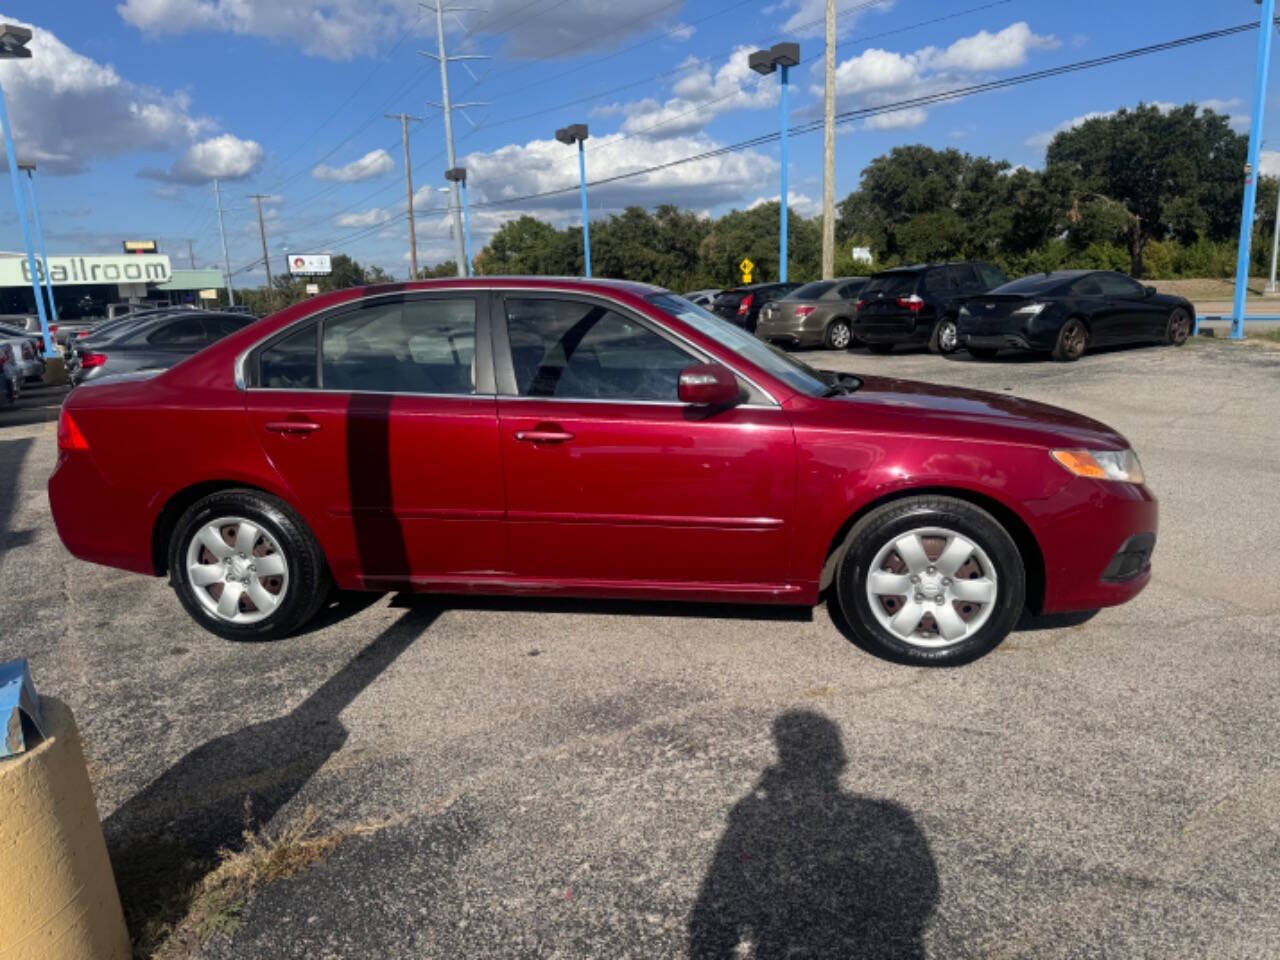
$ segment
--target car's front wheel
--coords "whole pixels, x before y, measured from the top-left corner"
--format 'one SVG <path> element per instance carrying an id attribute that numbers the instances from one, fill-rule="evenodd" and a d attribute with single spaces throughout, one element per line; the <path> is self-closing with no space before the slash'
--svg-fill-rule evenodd
<path id="1" fill-rule="evenodd" d="M 1170 315 L 1167 325 L 1165 338 L 1168 343 L 1175 346 L 1184 346 L 1190 336 L 1192 325 L 1190 316 L 1184 308 L 1175 308 Z"/>
<path id="2" fill-rule="evenodd" d="M 1083 322 L 1078 318 L 1069 318 L 1060 330 L 1058 337 L 1052 350 L 1052 356 L 1054 360 L 1068 362 L 1078 360 L 1086 351 L 1088 343 L 1088 331 Z"/>
<path id="3" fill-rule="evenodd" d="M 951 354 L 959 347 L 958 327 L 955 319 L 950 317 L 944 317 L 936 323 L 929 342 L 930 352 L 937 354 Z"/>
<path id="4" fill-rule="evenodd" d="M 950 665 L 967 662 L 994 648 L 1010 632 L 1022 611 L 1025 597 L 1025 572 L 1019 551 L 1008 531 L 986 511 L 965 501 L 945 496 L 921 496 L 895 501 L 874 510 L 856 524 L 845 541 L 836 576 L 837 599 L 847 624 L 860 643 L 890 658 L 922 665 Z"/>
<path id="5" fill-rule="evenodd" d="M 320 548 L 303 522 L 283 502 L 254 490 L 234 489 L 214 493 L 191 506 L 176 523 L 170 543 L 169 564 L 171 583 L 189 614 L 208 631 L 232 640 L 263 640 L 285 636 L 300 628 L 316 613 L 328 592 L 329 577 Z"/>
<path id="6" fill-rule="evenodd" d="M 824 338 L 824 344 L 827 349 L 844 350 L 850 346 L 852 339 L 852 332 L 849 322 L 842 318 L 835 318 L 828 324 Z"/>

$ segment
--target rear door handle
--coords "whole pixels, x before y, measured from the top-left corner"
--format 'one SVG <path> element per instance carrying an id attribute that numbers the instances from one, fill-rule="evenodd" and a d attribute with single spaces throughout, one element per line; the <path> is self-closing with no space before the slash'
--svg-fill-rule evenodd
<path id="1" fill-rule="evenodd" d="M 310 421 L 273 421 L 265 423 L 265 428 L 269 431 L 285 434 L 298 434 L 302 435 L 311 433 L 320 429 L 321 424 Z"/>
<path id="2" fill-rule="evenodd" d="M 561 443 L 570 441 L 574 439 L 574 434 L 563 430 L 555 429 L 537 429 L 526 431 L 518 431 L 515 435 L 516 441 L 528 442 L 539 444 Z"/>

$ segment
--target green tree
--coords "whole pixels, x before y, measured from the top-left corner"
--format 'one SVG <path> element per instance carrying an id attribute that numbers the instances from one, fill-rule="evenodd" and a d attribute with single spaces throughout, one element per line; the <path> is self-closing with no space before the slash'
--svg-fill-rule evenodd
<path id="1" fill-rule="evenodd" d="M 502 225 L 489 242 L 474 259 L 474 267 L 477 274 L 550 275 L 579 275 L 583 272 L 580 242 L 580 231 L 562 231 L 528 214 Z"/>
<path id="2" fill-rule="evenodd" d="M 1226 117 L 1190 104 L 1167 111 L 1156 106 L 1140 104 L 1135 108 L 1088 120 L 1076 128 L 1059 133 L 1047 147 L 1046 170 L 1063 172 L 1074 181 L 1077 200 L 1101 197 L 1123 206 L 1131 218 L 1128 241 L 1131 275 L 1143 277 L 1143 251 L 1147 240 L 1172 237 L 1185 244 L 1201 238 L 1217 241 L 1228 241 L 1238 224 L 1242 188 L 1241 171 L 1247 154 L 1247 138 L 1230 130 Z"/>
<path id="3" fill-rule="evenodd" d="M 702 280 L 718 286 L 733 286 L 742 282 L 737 264 L 746 256 L 756 265 L 753 282 L 777 280 L 780 276 L 779 247 L 780 217 L 781 208 L 778 202 L 763 203 L 746 210 L 734 210 L 715 221 L 701 243 L 699 251 L 700 273 Z M 789 208 L 788 219 L 788 279 L 802 281 L 817 278 L 820 268 L 821 238 L 818 221 L 805 219 Z"/>
<path id="4" fill-rule="evenodd" d="M 710 223 L 693 212 L 681 211 L 673 205 L 662 205 L 653 216 L 639 206 L 628 207 L 622 214 L 591 223 L 593 272 L 596 276 L 621 278 L 663 285 L 678 290 L 690 289 L 695 282 L 699 271 L 699 246 L 710 229 Z"/>

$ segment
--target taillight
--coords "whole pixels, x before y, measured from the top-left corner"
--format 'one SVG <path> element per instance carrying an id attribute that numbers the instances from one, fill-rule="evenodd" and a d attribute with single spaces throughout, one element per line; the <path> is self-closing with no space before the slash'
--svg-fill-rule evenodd
<path id="1" fill-rule="evenodd" d="M 754 295 L 749 293 L 742 298 L 737 311 L 738 316 L 743 316 L 748 313 L 754 299 Z"/>
<path id="2" fill-rule="evenodd" d="M 107 354 L 92 352 L 85 352 L 81 358 L 81 366 L 84 368 L 91 368 L 101 366 L 107 362 L 108 358 Z"/>
<path id="3" fill-rule="evenodd" d="M 918 294 L 913 294 L 908 297 L 901 297 L 897 298 L 897 305 L 910 311 L 917 312 L 921 310 L 924 305 L 924 301 Z"/>
<path id="4" fill-rule="evenodd" d="M 813 313 L 816 308 L 813 306 L 800 306 L 795 309 L 794 313 L 795 317 L 800 318 L 806 317 Z"/>
<path id="5" fill-rule="evenodd" d="M 60 411 L 58 423 L 57 438 L 58 447 L 60 451 L 84 451 L 89 449 L 89 445 L 83 434 L 68 411 L 64 408 Z"/>
<path id="6" fill-rule="evenodd" d="M 54 324 L 49 327 L 50 336 L 54 338 L 57 336 L 59 327 L 57 324 Z"/>
<path id="7" fill-rule="evenodd" d="M 855 310 L 859 311 L 867 305 L 868 301 L 864 299 L 859 299 L 855 305 Z"/>
<path id="8" fill-rule="evenodd" d="M 78 332 L 77 335 L 77 339 L 83 339 L 89 336 L 90 332 L 89 328 Z"/>

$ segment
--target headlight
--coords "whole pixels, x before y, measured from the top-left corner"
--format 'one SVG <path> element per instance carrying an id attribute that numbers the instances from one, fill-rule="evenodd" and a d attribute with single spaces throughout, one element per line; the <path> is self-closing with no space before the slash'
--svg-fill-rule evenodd
<path id="1" fill-rule="evenodd" d="M 1054 450 L 1051 454 L 1054 460 L 1071 473 L 1088 478 L 1136 483 L 1143 483 L 1145 478 L 1137 456 L 1130 448 L 1121 451 L 1081 450 Z"/>
<path id="2" fill-rule="evenodd" d="M 1047 304 L 1043 302 L 1037 302 L 1024 305 L 1012 311 L 1012 315 L 1021 317 L 1030 318 L 1034 317 L 1044 310 Z"/>
<path id="3" fill-rule="evenodd" d="M 962 306 L 958 313 L 958 317 L 966 317 L 970 315 L 970 312 L 967 306 Z"/>

